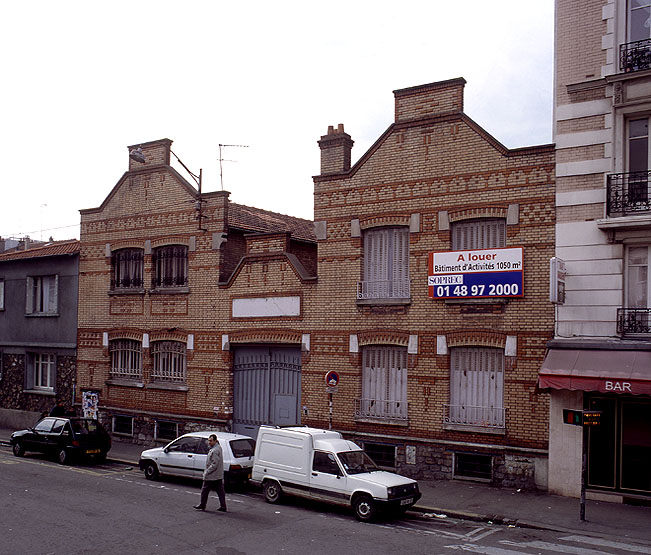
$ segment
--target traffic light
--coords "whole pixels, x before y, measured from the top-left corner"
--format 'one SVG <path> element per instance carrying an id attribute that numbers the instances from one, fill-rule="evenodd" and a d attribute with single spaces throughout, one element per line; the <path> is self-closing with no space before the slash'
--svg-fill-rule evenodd
<path id="1" fill-rule="evenodd" d="M 578 410 L 567 409 L 563 409 L 563 422 L 567 424 L 576 425 L 580 426 L 583 424 L 582 417 L 582 411 Z"/>

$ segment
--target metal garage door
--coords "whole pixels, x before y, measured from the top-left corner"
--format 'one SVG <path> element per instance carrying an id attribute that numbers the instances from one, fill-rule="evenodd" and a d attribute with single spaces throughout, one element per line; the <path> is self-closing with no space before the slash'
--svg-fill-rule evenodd
<path id="1" fill-rule="evenodd" d="M 235 350 L 234 363 L 234 409 L 233 430 L 237 433 L 245 434 L 255 438 L 259 426 L 263 424 L 278 425 L 296 425 L 300 423 L 300 398 L 301 354 L 299 347 L 242 347 Z"/>

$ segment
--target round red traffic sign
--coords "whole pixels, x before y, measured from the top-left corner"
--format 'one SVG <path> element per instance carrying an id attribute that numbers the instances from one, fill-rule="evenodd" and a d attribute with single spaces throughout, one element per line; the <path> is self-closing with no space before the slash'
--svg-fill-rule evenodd
<path id="1" fill-rule="evenodd" d="M 339 376 L 337 372 L 335 371 L 330 371 L 326 373 L 325 378 L 325 384 L 330 387 L 334 387 L 338 385 L 339 380 Z"/>

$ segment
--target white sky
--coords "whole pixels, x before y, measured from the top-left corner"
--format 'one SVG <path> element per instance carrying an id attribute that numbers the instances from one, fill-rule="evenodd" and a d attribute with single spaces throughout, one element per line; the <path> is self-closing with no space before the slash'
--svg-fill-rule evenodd
<path id="1" fill-rule="evenodd" d="M 285 1 L 151 0 L 73 1 L 32 0 L 0 4 L 0 111 L 0 159 L 1 165 L 0 236 L 65 239 L 79 236 L 79 209 L 98 207 L 128 167 L 128 145 L 164 138 L 173 139 L 172 149 L 194 173 L 203 169 L 203 191 L 219 190 L 219 143 L 249 146 L 224 149 L 224 186 L 233 202 L 312 219 L 312 176 L 319 173 L 320 152 L 316 141 L 332 126 L 342 122 L 354 141 L 353 164 L 393 121 L 394 90 L 457 77 L 465 77 L 465 112 L 505 145 L 512 148 L 552 142 L 553 0 L 411 0 Z"/>

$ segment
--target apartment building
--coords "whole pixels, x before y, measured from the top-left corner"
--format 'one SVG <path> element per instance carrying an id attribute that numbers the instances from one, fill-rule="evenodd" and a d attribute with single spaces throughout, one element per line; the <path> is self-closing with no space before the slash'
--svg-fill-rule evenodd
<path id="1" fill-rule="evenodd" d="M 31 248 L 0 253 L 0 422 L 7 427 L 22 427 L 34 424 L 41 413 L 51 410 L 57 398 L 62 399 L 66 408 L 71 411 L 75 403 L 76 355 L 79 241 L 73 240 L 47 243 Z"/>
<path id="2" fill-rule="evenodd" d="M 563 423 L 563 409 L 601 411 L 601 425 L 590 428 L 586 436 L 588 497 L 623 501 L 651 496 L 651 331 L 651 283 L 648 272 L 651 255 L 651 201 L 649 185 L 649 118 L 651 114 L 651 2 L 639 0 L 557 0 L 555 42 L 555 123 L 557 204 L 556 253 L 563 271 L 565 294 L 558 297 L 556 331 L 540 374 L 540 386 L 551 391 L 550 420 L 549 491 L 565 495 L 579 496 L 583 439 L 581 428 Z"/>

